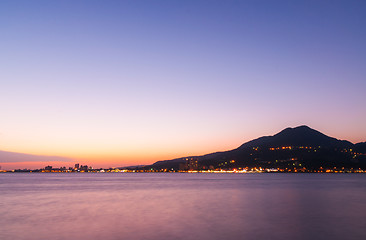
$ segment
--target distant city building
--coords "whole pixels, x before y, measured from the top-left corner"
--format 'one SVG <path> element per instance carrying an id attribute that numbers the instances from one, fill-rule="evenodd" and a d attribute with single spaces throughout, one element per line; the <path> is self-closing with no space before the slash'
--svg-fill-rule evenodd
<path id="1" fill-rule="evenodd" d="M 52 170 L 52 166 L 49 166 L 49 165 L 45 167 L 46 172 L 47 171 L 51 171 Z"/>
<path id="2" fill-rule="evenodd" d="M 84 171 L 87 172 L 88 170 L 88 166 L 86 165 L 81 165 L 79 169 L 80 171 Z"/>

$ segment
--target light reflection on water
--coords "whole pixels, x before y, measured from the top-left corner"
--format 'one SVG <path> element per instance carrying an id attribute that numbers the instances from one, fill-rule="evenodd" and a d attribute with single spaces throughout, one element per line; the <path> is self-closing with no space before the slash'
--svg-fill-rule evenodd
<path id="1" fill-rule="evenodd" d="M 0 240 L 71 239 L 87 240 L 100 239 L 110 240 L 121 239 L 287 239 L 366 239 L 366 175 L 356 174 L 207 174 L 153 173 L 41 173 L 0 174 Z"/>

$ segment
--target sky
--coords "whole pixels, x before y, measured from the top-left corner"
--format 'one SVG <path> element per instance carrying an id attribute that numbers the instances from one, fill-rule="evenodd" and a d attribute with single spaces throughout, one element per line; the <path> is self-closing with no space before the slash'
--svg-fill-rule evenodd
<path id="1" fill-rule="evenodd" d="M 287 127 L 306 125 L 338 139 L 346 139 L 354 143 L 366 141 L 366 0 L 299 1 L 266 0 L 250 1 L 164 1 L 160 0 L 140 1 L 27 1 L 0 1 L 0 164 L 3 169 L 44 167 L 46 163 L 55 166 L 70 166 L 77 162 L 95 167 L 114 167 L 152 163 L 156 161 L 233 149 L 245 142 L 261 136 L 272 135 Z M 39 156 L 39 160 L 33 158 L 7 158 L 8 151 Z"/>

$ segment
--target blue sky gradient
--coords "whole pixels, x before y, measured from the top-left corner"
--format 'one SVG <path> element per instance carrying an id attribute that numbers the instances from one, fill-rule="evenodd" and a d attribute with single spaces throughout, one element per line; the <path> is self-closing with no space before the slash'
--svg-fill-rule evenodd
<path id="1" fill-rule="evenodd" d="M 366 93 L 366 1 L 1 1 L 0 6 L 1 51 L 0 64 L 0 138 L 1 150 L 34 154 L 57 155 L 102 165 L 148 163 L 158 160 L 234 148 L 244 142 L 263 135 L 271 135 L 286 127 L 306 124 L 331 136 L 356 142 L 366 141 Z"/>

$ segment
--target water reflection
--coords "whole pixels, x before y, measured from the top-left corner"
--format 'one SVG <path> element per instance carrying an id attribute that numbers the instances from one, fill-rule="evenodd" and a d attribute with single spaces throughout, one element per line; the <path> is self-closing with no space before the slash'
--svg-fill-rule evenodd
<path id="1" fill-rule="evenodd" d="M 108 240 L 121 239 L 339 239 L 366 239 L 366 220 L 365 216 L 366 188 L 366 176 L 355 174 L 332 175 L 328 174 L 230 174 L 128 173 L 105 174 L 95 173 L 73 174 L 36 174 L 0 174 L 0 190 L 1 194 L 0 219 L 1 239 L 28 239 L 104 239 Z"/>

